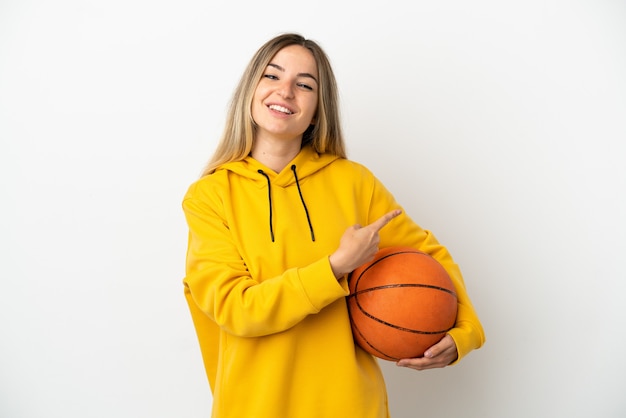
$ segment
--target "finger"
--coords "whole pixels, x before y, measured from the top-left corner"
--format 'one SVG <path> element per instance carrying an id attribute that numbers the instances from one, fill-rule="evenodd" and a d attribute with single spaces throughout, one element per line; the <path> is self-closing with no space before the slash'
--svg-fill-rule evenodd
<path id="1" fill-rule="evenodd" d="M 423 357 L 430 358 L 434 358 L 442 354 L 447 353 L 451 353 L 452 351 L 456 351 L 456 345 L 454 341 L 450 335 L 446 334 L 440 341 L 429 348 L 425 352 Z"/>
<path id="2" fill-rule="evenodd" d="M 413 359 L 403 359 L 395 363 L 397 366 L 402 367 L 411 368 L 417 370 L 424 370 L 428 368 L 432 365 L 432 360 L 423 358 L 417 358 Z"/>
<path id="3" fill-rule="evenodd" d="M 439 350 L 437 346 L 435 346 L 425 351 L 424 356 L 426 358 L 432 358 L 436 357 L 442 353 L 443 352 Z"/>
<path id="4" fill-rule="evenodd" d="M 420 371 L 426 370 L 430 369 L 441 368 L 445 367 L 447 365 L 428 359 L 421 358 L 419 359 L 413 359 L 410 361 L 405 361 L 396 363 L 397 366 L 402 367 L 408 368 Z"/>
<path id="5" fill-rule="evenodd" d="M 402 213 L 400 209 L 389 212 L 381 217 L 377 220 L 367 226 L 372 229 L 376 232 L 380 231 L 384 226 L 388 224 L 391 220 Z"/>
<path id="6" fill-rule="evenodd" d="M 396 366 L 409 368 L 417 370 L 423 370 L 437 368 L 442 368 L 447 366 L 455 360 L 450 356 L 436 356 L 438 357 L 431 358 L 423 357 L 411 359 L 402 359 L 396 362 Z"/>

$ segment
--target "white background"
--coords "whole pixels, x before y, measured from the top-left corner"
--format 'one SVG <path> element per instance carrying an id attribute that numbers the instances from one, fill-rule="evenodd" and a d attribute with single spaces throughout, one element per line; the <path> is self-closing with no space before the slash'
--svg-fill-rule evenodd
<path id="1" fill-rule="evenodd" d="M 0 0 L 0 416 L 4 418 L 109 417 L 195 418 L 209 416 L 211 400 L 192 324 L 181 292 L 187 231 L 179 204 L 188 185 L 197 178 L 220 133 L 231 92 L 253 52 L 272 35 L 295 30 L 319 42 L 330 55 L 339 82 L 350 157 L 367 165 L 382 179 L 413 218 L 447 245 L 461 266 L 471 296 L 485 328 L 488 342 L 455 367 L 419 373 L 384 363 L 393 417 L 625 417 L 626 373 L 625 241 L 626 139 L 626 4 L 622 1 L 406 1 L 315 2 L 92 0 Z"/>

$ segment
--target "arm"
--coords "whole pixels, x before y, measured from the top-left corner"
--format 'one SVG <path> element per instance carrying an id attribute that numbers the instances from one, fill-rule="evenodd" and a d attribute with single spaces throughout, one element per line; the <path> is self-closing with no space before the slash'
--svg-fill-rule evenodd
<path id="1" fill-rule="evenodd" d="M 431 255 L 445 268 L 453 282 L 457 295 L 457 318 L 455 326 L 442 341 L 428 350 L 425 357 L 419 360 L 429 366 L 440 367 L 460 361 L 467 353 L 482 346 L 485 340 L 484 331 L 467 292 L 461 271 L 446 248 L 440 244 L 432 233 L 423 229 L 407 216 L 403 214 L 380 231 L 381 241 L 380 247 L 403 245 L 410 246 Z M 399 207 L 392 195 L 378 180 L 374 179 L 372 187 L 372 195 L 370 208 L 370 217 L 374 219 L 382 214 Z M 423 367 L 423 363 L 418 366 Z"/>
<path id="2" fill-rule="evenodd" d="M 218 196 L 208 193 L 196 193 L 192 188 L 182 203 L 189 229 L 185 285 L 190 298 L 195 305 L 197 314 L 202 313 L 228 333 L 243 336 L 261 336 L 283 331 L 295 325 L 307 316 L 318 312 L 326 306 L 347 295 L 347 290 L 336 280 L 327 257 L 322 258 L 306 266 L 290 268 L 280 275 L 261 280 L 251 276 L 230 234 L 228 224 L 221 212 L 221 202 Z"/>

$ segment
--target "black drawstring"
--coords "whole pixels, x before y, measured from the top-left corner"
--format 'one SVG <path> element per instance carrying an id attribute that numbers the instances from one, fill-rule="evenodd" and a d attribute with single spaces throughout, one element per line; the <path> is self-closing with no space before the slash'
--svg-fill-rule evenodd
<path id="1" fill-rule="evenodd" d="M 268 184 L 268 188 L 269 210 L 269 224 L 272 243 L 273 242 L 275 241 L 273 229 L 272 218 L 272 205 L 271 188 L 271 184 L 269 176 L 262 170 L 260 169 L 257 171 L 266 178 Z"/>
<path id="2" fill-rule="evenodd" d="M 259 169 L 257 171 L 266 178 L 268 185 L 269 214 L 269 221 L 270 233 L 272 242 L 275 242 L 275 238 L 273 228 L 273 224 L 272 213 L 273 215 L 272 206 L 271 183 L 269 176 L 263 170 Z M 315 237 L 314 232 L 312 225 L 307 207 L 303 197 L 296 172 L 296 166 L 292 164 L 291 169 L 294 175 L 298 191 L 307 219 L 311 234 L 312 241 L 315 241 Z"/>
<path id="3" fill-rule="evenodd" d="M 296 171 L 296 165 L 292 165 L 291 168 L 295 178 L 297 187 L 306 215 L 310 230 L 311 234 L 312 241 L 315 241 L 314 231 L 311 222 L 308 210 L 301 191 Z"/>

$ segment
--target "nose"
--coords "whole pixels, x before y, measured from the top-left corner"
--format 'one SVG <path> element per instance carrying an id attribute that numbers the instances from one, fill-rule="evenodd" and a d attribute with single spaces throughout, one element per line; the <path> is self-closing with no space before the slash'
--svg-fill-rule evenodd
<path id="1" fill-rule="evenodd" d="M 294 97 L 293 96 L 293 86 L 288 82 L 283 82 L 277 89 L 277 93 L 282 97 L 286 99 Z"/>

